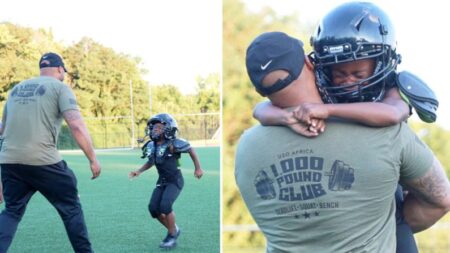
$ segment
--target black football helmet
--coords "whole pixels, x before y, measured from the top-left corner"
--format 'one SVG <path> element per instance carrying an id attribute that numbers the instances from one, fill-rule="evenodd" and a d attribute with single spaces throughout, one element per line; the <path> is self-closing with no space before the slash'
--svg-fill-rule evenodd
<path id="1" fill-rule="evenodd" d="M 350 2 L 336 7 L 323 18 L 310 40 L 314 51 L 309 55 L 315 65 L 316 82 L 324 101 L 330 103 L 336 103 L 378 101 L 384 98 L 385 90 L 394 84 L 396 67 L 400 62 L 400 55 L 396 53 L 396 39 L 394 27 L 385 12 L 372 3 L 362 2 Z M 331 74 L 331 65 L 358 60 L 362 59 L 375 59 L 375 69 L 372 76 L 354 83 L 341 86 L 333 85 Z"/>
<path id="2" fill-rule="evenodd" d="M 164 125 L 164 128 L 163 135 L 166 140 L 171 140 L 176 138 L 176 135 L 178 130 L 178 126 L 176 121 L 170 114 L 164 113 L 160 113 L 150 118 L 147 123 L 146 134 L 154 141 L 158 141 L 160 138 L 160 134 L 153 131 L 153 128 L 156 123 L 160 123 Z"/>

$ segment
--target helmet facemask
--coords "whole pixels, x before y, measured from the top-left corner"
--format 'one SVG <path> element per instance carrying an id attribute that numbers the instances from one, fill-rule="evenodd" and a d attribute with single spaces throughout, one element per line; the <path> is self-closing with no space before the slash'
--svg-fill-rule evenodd
<path id="1" fill-rule="evenodd" d="M 167 140 L 171 140 L 176 138 L 176 134 L 178 129 L 177 124 L 174 118 L 172 118 L 169 114 L 163 113 L 162 114 L 158 114 L 154 116 L 148 121 L 146 130 L 146 134 L 154 141 L 159 141 L 162 135 L 162 137 Z M 157 123 L 159 123 L 163 125 L 163 127 L 162 131 L 158 131 L 154 128 Z"/>
<path id="2" fill-rule="evenodd" d="M 343 55 L 336 55 L 333 60 L 328 62 L 324 61 L 320 62 L 313 58 L 313 62 L 316 62 L 315 69 L 316 83 L 324 102 L 331 103 L 371 102 L 379 101 L 383 99 L 386 91 L 394 82 L 393 77 L 394 72 L 399 61 L 399 56 L 392 52 L 386 45 L 382 50 L 372 55 L 365 53 L 359 55 L 354 53 L 345 56 Z M 338 85 L 334 84 L 332 76 L 331 67 L 335 64 L 339 64 L 354 61 L 361 60 L 364 59 L 373 59 L 375 62 L 375 66 L 372 75 L 364 79 L 359 80 L 355 82 L 343 85 Z M 393 53 L 394 57 L 390 57 Z"/>
<path id="3" fill-rule="evenodd" d="M 387 89 L 393 85 L 395 70 L 400 61 L 400 56 L 396 52 L 396 41 L 394 28 L 385 12 L 370 2 L 351 2 L 338 6 L 325 16 L 318 27 L 315 34 L 311 39 L 311 44 L 314 49 L 310 56 L 315 66 L 316 83 L 324 101 L 328 103 L 369 102 L 382 100 Z M 344 85 L 334 85 L 331 74 L 331 66 L 356 61 L 364 59 L 373 59 L 375 66 L 372 75 L 362 80 Z"/>
<path id="4" fill-rule="evenodd" d="M 161 135 L 162 137 L 165 130 L 166 127 L 165 127 L 164 123 L 158 122 L 154 122 L 156 123 L 151 123 L 149 126 L 149 134 L 150 138 L 154 141 L 158 141 L 161 140 Z M 158 129 L 155 127 L 157 123 L 159 123 L 163 125 L 163 129 Z"/>

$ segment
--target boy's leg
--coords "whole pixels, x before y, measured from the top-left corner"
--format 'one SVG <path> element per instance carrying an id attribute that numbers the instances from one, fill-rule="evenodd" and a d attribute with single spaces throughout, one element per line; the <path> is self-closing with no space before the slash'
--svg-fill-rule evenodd
<path id="1" fill-rule="evenodd" d="M 395 195 L 396 205 L 396 232 L 397 246 L 396 253 L 418 253 L 417 247 L 413 233 L 410 227 L 406 222 L 403 215 L 403 190 L 401 186 L 402 185 L 398 185 Z"/>
<path id="2" fill-rule="evenodd" d="M 164 192 L 164 187 L 160 185 L 157 185 L 153 191 L 148 207 L 151 217 L 157 219 L 161 224 L 167 228 L 165 217 L 161 216 L 160 205 L 161 200 L 163 192 Z"/>
<path id="3" fill-rule="evenodd" d="M 165 186 L 160 185 L 158 184 L 156 188 L 154 190 L 148 206 L 149 211 L 152 217 L 153 218 L 157 219 L 166 229 L 170 229 L 169 228 L 166 215 L 162 214 L 160 208 L 161 199 L 165 189 Z M 170 233 L 168 233 L 165 238 L 161 241 L 160 246 L 161 247 L 168 240 L 169 234 Z"/>
<path id="4" fill-rule="evenodd" d="M 27 205 L 30 199 L 36 190 L 23 180 L 24 172 L 20 165 L 8 164 L 1 164 L 1 175 L 3 187 L 3 191 L 5 204 L 5 208 L 0 215 L 0 253 L 6 253 L 12 241 L 17 230 L 17 227 L 25 211 Z"/>
<path id="5" fill-rule="evenodd" d="M 176 227 L 175 218 L 175 214 L 173 210 L 172 212 L 166 215 L 166 219 L 167 223 L 168 231 L 171 235 L 176 236 L 177 231 Z"/>
<path id="6" fill-rule="evenodd" d="M 184 182 L 181 174 L 176 183 L 171 183 L 167 185 L 163 194 L 162 197 L 160 206 L 162 214 L 165 214 L 168 227 L 168 234 L 160 246 L 161 248 L 165 248 L 167 249 L 175 247 L 177 238 L 181 230 L 176 226 L 175 218 L 175 214 L 172 208 L 173 204 L 179 195 L 182 189 Z"/>
<path id="7" fill-rule="evenodd" d="M 174 213 L 172 208 L 173 204 L 181 192 L 182 189 L 184 185 L 184 180 L 181 174 L 179 174 L 179 176 L 176 182 L 177 183 L 171 183 L 167 185 L 162 196 L 160 207 L 162 215 L 163 214 L 165 214 L 169 232 L 172 236 L 177 234 L 177 229 L 175 219 L 175 213 Z"/>
<path id="8" fill-rule="evenodd" d="M 165 228 L 169 230 L 169 226 L 166 218 L 166 215 L 162 214 L 160 214 L 157 218 L 157 219 Z"/>
<path id="9" fill-rule="evenodd" d="M 64 161 L 62 161 L 56 164 L 44 166 L 40 166 L 41 173 L 42 177 L 38 177 L 32 182 L 35 186 L 57 210 L 64 223 L 66 231 L 72 246 L 75 252 L 84 252 L 88 253 L 93 252 L 90 243 L 82 209 L 78 196 L 77 183 L 76 177 Z"/>

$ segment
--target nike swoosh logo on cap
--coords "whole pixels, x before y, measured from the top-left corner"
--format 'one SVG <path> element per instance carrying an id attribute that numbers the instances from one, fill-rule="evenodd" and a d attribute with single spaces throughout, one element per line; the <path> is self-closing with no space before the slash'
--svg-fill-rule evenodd
<path id="1" fill-rule="evenodd" d="M 261 70 L 264 70 L 271 64 L 272 60 L 270 60 L 270 61 L 265 64 L 266 65 L 261 65 Z"/>

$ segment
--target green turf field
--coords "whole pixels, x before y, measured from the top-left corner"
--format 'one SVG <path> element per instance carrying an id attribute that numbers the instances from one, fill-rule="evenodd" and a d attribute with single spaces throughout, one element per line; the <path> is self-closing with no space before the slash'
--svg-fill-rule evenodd
<path id="1" fill-rule="evenodd" d="M 91 174 L 86 158 L 80 153 L 71 153 L 63 154 L 64 158 L 77 176 L 79 192 L 91 241 L 96 253 L 115 253 L 128 252 L 133 253 L 166 251 L 159 249 L 159 243 L 166 236 L 166 231 L 158 221 L 150 218 L 147 206 L 157 178 L 157 173 L 155 167 L 148 170 L 132 181 L 128 180 L 128 173 L 132 170 L 138 169 L 146 160 L 140 159 L 140 150 L 131 150 L 127 151 L 102 151 L 96 152 L 102 166 L 102 174 L 97 180 L 90 180 Z M 180 165 L 185 181 L 184 189 L 173 206 L 176 214 L 176 221 L 181 230 L 177 248 L 171 251 L 182 252 L 193 252 L 197 253 L 220 252 L 220 152 L 218 147 L 196 148 L 205 175 L 198 181 L 193 174 L 193 164 L 188 154 L 183 154 Z M 41 252 L 60 253 L 73 252 L 64 229 L 63 223 L 54 208 L 47 202 L 43 196 L 38 193 L 33 196 L 30 202 L 8 253 L 37 253 Z"/>

